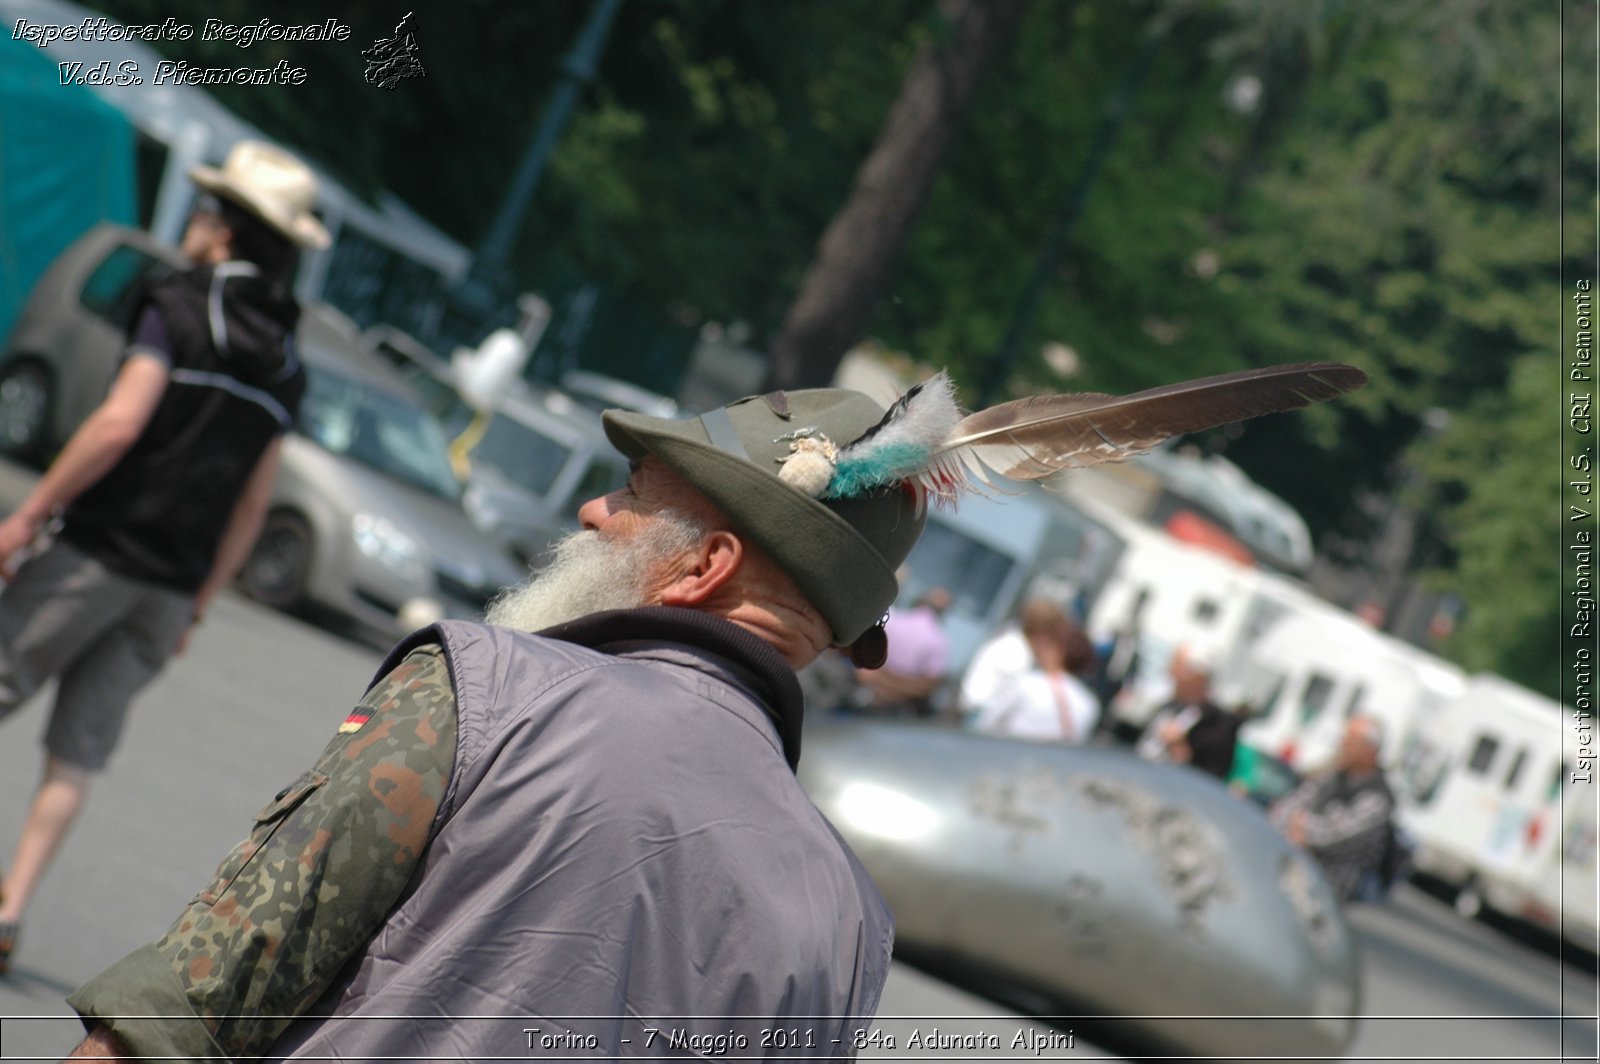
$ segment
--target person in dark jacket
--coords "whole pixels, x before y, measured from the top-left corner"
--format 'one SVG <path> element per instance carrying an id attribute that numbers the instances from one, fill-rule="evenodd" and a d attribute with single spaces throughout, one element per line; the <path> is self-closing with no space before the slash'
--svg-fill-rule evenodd
<path id="1" fill-rule="evenodd" d="M 1137 748 L 1140 754 L 1150 760 L 1164 760 L 1190 765 L 1219 779 L 1227 779 L 1232 767 L 1241 719 L 1210 700 L 1210 666 L 1205 660 L 1185 648 L 1180 648 L 1172 663 L 1173 696 L 1156 713 L 1140 738 Z"/>
<path id="2" fill-rule="evenodd" d="M 1336 895 L 1344 902 L 1358 898 L 1369 878 L 1377 875 L 1392 840 L 1395 799 L 1380 767 L 1381 726 L 1375 717 L 1351 716 L 1341 738 L 1332 772 L 1308 778 L 1273 805 L 1269 817 L 1290 842 L 1300 846 L 1317 859 Z"/>
<path id="3" fill-rule="evenodd" d="M 24 908 L 82 806 L 91 776 L 104 768 L 118 740 L 131 698 L 156 675 L 243 562 L 260 528 L 276 472 L 281 438 L 294 422 L 306 382 L 291 341 L 300 310 L 290 291 L 300 247 L 327 245 L 328 235 L 313 215 L 316 179 L 298 159 L 267 143 L 241 142 L 220 169 L 197 167 L 190 174 L 200 192 L 180 246 L 194 265 L 144 290 L 113 385 L 20 506 L 0 523 L 0 577 L 9 582 L 0 596 L 0 717 L 6 716 L 51 677 L 60 681 L 45 741 L 45 770 L 0 891 L 0 971 L 7 965 Z M 46 531 L 57 520 L 60 528 L 48 545 Z"/>

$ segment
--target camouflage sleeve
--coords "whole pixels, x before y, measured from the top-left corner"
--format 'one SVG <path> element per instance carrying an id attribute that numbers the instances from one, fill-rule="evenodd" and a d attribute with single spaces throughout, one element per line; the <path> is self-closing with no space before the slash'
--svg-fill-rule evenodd
<path id="1" fill-rule="evenodd" d="M 437 646 L 415 650 L 371 690 L 347 719 L 314 768 L 287 786 L 255 815 L 252 831 L 221 863 L 211 883 L 193 900 L 165 936 L 102 973 L 68 1000 L 86 1021 L 107 1025 L 140 1057 L 253 1059 L 264 1054 L 296 1016 L 317 1000 L 351 956 L 361 951 L 403 892 L 426 845 L 453 768 L 456 731 L 455 702 L 446 664 Z"/>

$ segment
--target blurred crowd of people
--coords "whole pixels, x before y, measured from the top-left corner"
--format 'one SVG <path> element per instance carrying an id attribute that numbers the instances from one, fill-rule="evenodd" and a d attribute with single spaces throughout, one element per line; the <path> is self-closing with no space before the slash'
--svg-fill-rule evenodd
<path id="1" fill-rule="evenodd" d="M 1010 623 L 982 644 L 959 676 L 950 674 L 950 643 L 941 621 L 950 604 L 950 593 L 936 586 L 917 597 L 908 609 L 892 609 L 884 626 L 889 638 L 888 659 L 880 670 L 850 668 L 843 658 L 821 661 L 808 672 L 808 702 L 846 714 L 924 719 L 985 734 L 1040 742 L 1113 745 L 1118 737 L 1108 709 L 1124 678 L 1132 673 L 1132 641 L 1118 638 L 1098 649 L 1070 610 L 1047 597 L 1024 600 Z M 1403 872 L 1404 844 L 1394 824 L 1395 799 L 1380 768 L 1381 732 L 1377 719 L 1355 714 L 1348 721 L 1334 762 L 1278 796 L 1259 794 L 1254 774 L 1262 756 L 1239 739 L 1251 707 L 1219 705 L 1212 693 L 1214 662 L 1192 647 L 1179 647 L 1169 663 L 1167 695 L 1132 741 L 1133 751 L 1144 760 L 1188 766 L 1226 783 L 1233 792 L 1267 807 L 1269 818 L 1284 837 L 1319 861 L 1340 900 L 1378 900 Z"/>

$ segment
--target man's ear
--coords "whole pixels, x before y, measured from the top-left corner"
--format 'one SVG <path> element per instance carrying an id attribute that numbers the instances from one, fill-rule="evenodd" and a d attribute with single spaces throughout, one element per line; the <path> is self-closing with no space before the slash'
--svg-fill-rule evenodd
<path id="1" fill-rule="evenodd" d="M 689 561 L 685 570 L 660 592 L 660 605 L 693 607 L 703 604 L 731 579 L 741 566 L 744 556 L 742 542 L 736 534 L 726 530 L 718 530 L 707 535 Z"/>

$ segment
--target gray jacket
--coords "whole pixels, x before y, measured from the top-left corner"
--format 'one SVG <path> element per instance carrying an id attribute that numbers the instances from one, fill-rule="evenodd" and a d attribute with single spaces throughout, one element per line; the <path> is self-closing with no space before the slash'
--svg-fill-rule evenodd
<path id="1" fill-rule="evenodd" d="M 456 761 L 430 844 L 410 888 L 367 949 L 275 1047 L 280 1057 L 355 1060 L 397 1057 L 592 1059 L 637 1056 L 845 1057 L 876 1009 L 893 940 L 886 904 L 846 845 L 804 794 L 786 762 L 785 733 L 798 743 L 798 686 L 779 655 L 741 629 L 690 610 L 653 609 L 585 618 L 556 640 L 480 625 L 448 621 L 398 646 L 380 676 L 419 642 L 438 641 L 446 650 L 459 713 Z"/>

